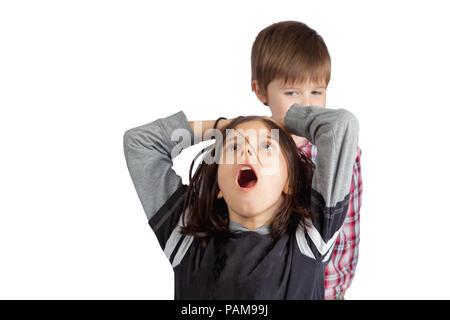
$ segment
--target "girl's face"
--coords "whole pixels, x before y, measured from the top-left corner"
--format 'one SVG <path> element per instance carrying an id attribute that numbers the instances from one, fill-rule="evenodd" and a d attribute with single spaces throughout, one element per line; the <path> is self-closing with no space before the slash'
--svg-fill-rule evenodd
<path id="1" fill-rule="evenodd" d="M 259 224 L 265 224 L 276 212 L 283 198 L 283 192 L 287 192 L 288 184 L 287 163 L 278 143 L 278 133 L 276 129 L 270 130 L 262 121 L 249 121 L 240 124 L 234 129 L 227 133 L 223 147 L 221 161 L 218 166 L 218 183 L 220 190 L 218 197 L 223 197 L 228 207 L 231 221 L 242 222 L 257 218 Z"/>

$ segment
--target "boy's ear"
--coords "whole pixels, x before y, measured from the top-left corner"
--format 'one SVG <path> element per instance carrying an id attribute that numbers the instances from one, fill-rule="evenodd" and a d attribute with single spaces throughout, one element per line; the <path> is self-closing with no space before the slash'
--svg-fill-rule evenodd
<path id="1" fill-rule="evenodd" d="M 252 91 L 254 91 L 257 97 L 261 102 L 267 106 L 267 102 L 265 97 L 262 94 L 259 87 L 257 80 L 252 80 L 251 83 Z"/>
<path id="2" fill-rule="evenodd" d="M 223 195 L 220 189 L 217 196 L 217 199 L 219 199 L 223 198 Z"/>

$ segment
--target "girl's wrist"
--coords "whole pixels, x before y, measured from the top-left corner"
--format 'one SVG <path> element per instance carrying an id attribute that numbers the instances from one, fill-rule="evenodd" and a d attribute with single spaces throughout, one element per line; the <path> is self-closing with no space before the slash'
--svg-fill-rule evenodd
<path id="1" fill-rule="evenodd" d="M 219 129 L 223 127 L 218 127 L 219 121 L 224 120 L 228 120 L 224 117 L 219 117 L 215 122 L 214 126 L 213 127 L 214 129 L 218 129 L 221 130 Z"/>

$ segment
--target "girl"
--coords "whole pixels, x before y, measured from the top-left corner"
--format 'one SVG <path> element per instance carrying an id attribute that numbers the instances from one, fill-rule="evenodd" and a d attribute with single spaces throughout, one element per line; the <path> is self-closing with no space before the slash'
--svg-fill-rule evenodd
<path id="1" fill-rule="evenodd" d="M 324 269 L 332 253 L 335 240 L 344 221 L 348 206 L 353 163 L 358 142 L 359 126 L 356 116 L 344 109 L 330 109 L 292 104 L 284 119 L 273 120 L 263 117 L 243 117 L 219 122 L 220 132 L 216 132 L 216 140 L 197 169 L 188 186 L 182 184 L 181 179 L 172 169 L 172 159 L 181 145 L 194 142 L 194 122 L 188 122 L 183 112 L 128 130 L 124 135 L 124 150 L 129 171 L 150 225 L 175 272 L 175 299 L 324 299 Z M 316 165 L 298 151 L 290 135 L 304 136 L 317 147 Z M 214 121 L 202 121 L 202 138 L 213 126 Z"/>

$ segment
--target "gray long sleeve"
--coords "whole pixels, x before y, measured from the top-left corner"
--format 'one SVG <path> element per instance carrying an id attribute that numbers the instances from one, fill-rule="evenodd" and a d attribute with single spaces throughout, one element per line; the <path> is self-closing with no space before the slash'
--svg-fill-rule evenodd
<path id="1" fill-rule="evenodd" d="M 179 189 L 182 184 L 181 178 L 172 168 L 173 164 L 172 160 L 179 152 L 173 155 L 175 147 L 183 145 L 186 147 L 193 144 L 193 132 L 184 113 L 181 111 L 170 116 L 156 120 L 147 124 L 130 129 L 125 132 L 123 139 L 125 157 L 131 177 L 147 217 L 150 220 L 155 214 L 166 202 L 175 191 Z"/>

